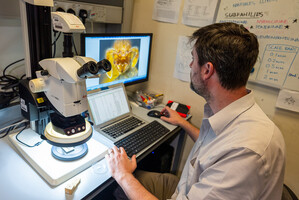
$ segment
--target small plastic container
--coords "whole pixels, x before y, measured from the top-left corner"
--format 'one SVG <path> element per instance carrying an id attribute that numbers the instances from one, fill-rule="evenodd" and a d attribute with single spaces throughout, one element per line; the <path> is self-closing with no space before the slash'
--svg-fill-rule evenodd
<path id="1" fill-rule="evenodd" d="M 138 105 L 144 107 L 148 109 L 152 109 L 153 108 L 157 105 L 162 102 L 163 96 L 163 94 L 151 93 L 144 92 L 141 90 L 137 90 L 139 91 L 136 91 L 134 99 L 135 99 L 136 103 L 138 103 Z"/>

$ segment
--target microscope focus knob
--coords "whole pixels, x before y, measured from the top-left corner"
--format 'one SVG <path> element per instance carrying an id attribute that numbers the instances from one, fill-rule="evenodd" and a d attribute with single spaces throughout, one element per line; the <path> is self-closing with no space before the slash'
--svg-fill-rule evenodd
<path id="1" fill-rule="evenodd" d="M 46 84 L 44 80 L 45 79 L 39 78 L 35 78 L 37 79 L 33 79 L 29 81 L 29 86 L 31 91 L 34 93 L 42 92 L 47 90 Z"/>
<path id="2" fill-rule="evenodd" d="M 46 70 L 41 70 L 40 72 L 41 76 L 45 76 L 49 75 L 49 72 Z"/>

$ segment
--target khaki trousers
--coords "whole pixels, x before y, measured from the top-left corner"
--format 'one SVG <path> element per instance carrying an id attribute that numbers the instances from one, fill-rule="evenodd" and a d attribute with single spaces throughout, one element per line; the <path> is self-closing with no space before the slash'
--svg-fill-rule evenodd
<path id="1" fill-rule="evenodd" d="M 179 181 L 178 177 L 172 174 L 168 173 L 161 173 L 149 172 L 140 170 L 136 170 L 134 174 L 137 180 L 151 193 L 160 200 L 163 200 L 170 199 L 176 188 Z M 117 187 L 115 191 L 113 193 L 114 198 L 118 200 L 126 200 L 128 199 L 123 191 L 120 187 Z"/>
<path id="2" fill-rule="evenodd" d="M 135 171 L 135 176 L 144 187 L 155 196 L 160 200 L 163 200 L 170 199 L 173 193 L 174 193 L 179 181 L 178 177 L 172 174 L 168 173 L 162 173 L 148 172 L 140 170 Z"/>

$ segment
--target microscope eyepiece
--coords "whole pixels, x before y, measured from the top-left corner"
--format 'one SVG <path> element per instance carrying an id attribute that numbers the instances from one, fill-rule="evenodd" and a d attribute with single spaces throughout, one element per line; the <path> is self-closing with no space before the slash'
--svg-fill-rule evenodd
<path id="1" fill-rule="evenodd" d="M 111 65 L 109 61 L 110 60 L 104 59 L 97 63 L 90 61 L 86 63 L 80 68 L 77 71 L 77 75 L 81 78 L 85 78 L 90 77 L 96 75 L 105 73 L 111 70 Z"/>
<path id="2" fill-rule="evenodd" d="M 110 71 L 111 69 L 111 64 L 109 60 L 105 59 L 102 60 L 97 63 L 97 65 L 98 67 L 101 72 L 100 73 L 102 74 Z"/>
<path id="3" fill-rule="evenodd" d="M 77 70 L 77 75 L 81 78 L 86 78 L 97 74 L 98 70 L 98 67 L 95 62 L 91 61 L 90 61 L 86 63 L 83 66 Z"/>

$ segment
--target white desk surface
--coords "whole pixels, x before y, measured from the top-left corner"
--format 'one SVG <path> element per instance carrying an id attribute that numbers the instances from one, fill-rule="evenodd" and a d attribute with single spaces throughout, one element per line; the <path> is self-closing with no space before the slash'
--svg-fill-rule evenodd
<path id="1" fill-rule="evenodd" d="M 108 169 L 105 159 L 103 159 L 67 181 L 55 187 L 50 186 L 30 165 L 21 155 L 9 140 L 8 135 L 6 137 L 0 140 L 0 199 L 7 199 L 11 200 L 18 199 L 28 199 L 32 200 L 36 199 L 40 200 L 53 199 L 57 200 L 68 199 L 82 199 L 91 192 L 110 178 L 112 177 Z M 160 122 L 172 131 L 177 127 L 172 125 L 171 125 L 159 119 L 148 117 L 147 113 L 149 110 L 132 105 L 133 113 L 149 122 L 157 119 Z M 78 176 L 81 180 L 81 182 L 78 186 L 73 195 L 69 195 L 65 194 L 65 186 Z M 103 136 L 102 136 L 94 130 L 93 138 L 103 143 Z M 162 110 L 162 107 L 158 107 L 154 109 Z"/>

